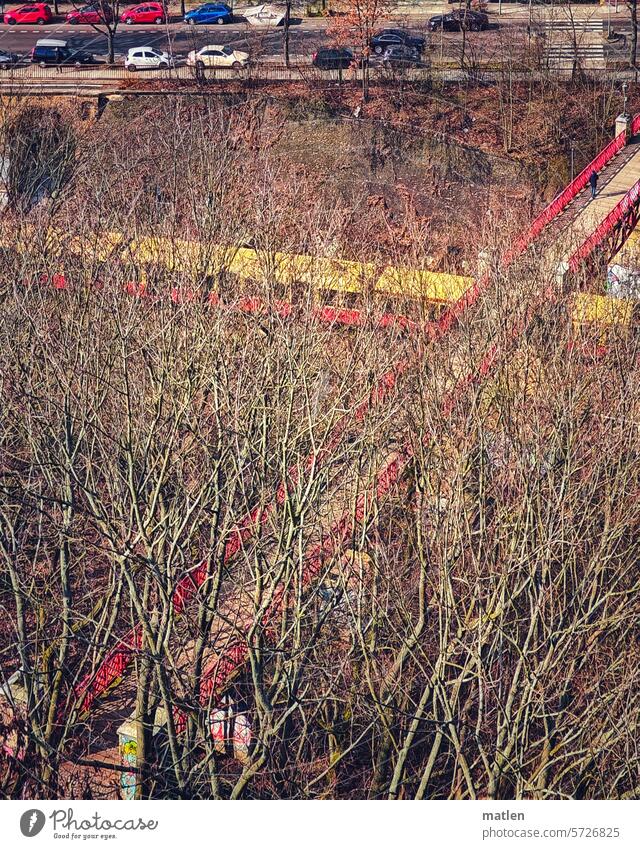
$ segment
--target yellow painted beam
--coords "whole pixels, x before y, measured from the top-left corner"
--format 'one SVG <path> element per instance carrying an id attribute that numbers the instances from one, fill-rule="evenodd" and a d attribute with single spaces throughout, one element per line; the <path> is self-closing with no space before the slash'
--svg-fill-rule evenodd
<path id="1" fill-rule="evenodd" d="M 47 234 L 47 251 L 50 258 L 57 257 L 66 252 L 91 256 L 103 263 L 117 256 L 125 263 L 139 268 L 142 277 L 149 266 L 159 266 L 170 272 L 183 273 L 192 276 L 215 276 L 224 270 L 243 279 L 274 282 L 285 285 L 306 284 L 318 291 L 352 294 L 372 292 L 376 294 L 424 300 L 435 303 L 450 303 L 460 298 L 473 282 L 473 278 L 401 267 L 387 266 L 380 273 L 374 263 L 361 263 L 343 259 L 282 252 L 270 252 L 241 247 L 202 243 L 195 241 L 149 237 L 127 240 L 122 233 L 107 231 L 99 237 L 84 239 L 51 229 Z M 0 244 L 18 249 L 15 239 L 5 240 L 0 237 Z"/>

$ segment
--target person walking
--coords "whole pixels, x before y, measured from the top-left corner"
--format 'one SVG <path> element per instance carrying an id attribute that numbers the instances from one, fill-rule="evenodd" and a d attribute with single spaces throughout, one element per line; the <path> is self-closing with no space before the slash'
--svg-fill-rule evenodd
<path id="1" fill-rule="evenodd" d="M 591 195 L 592 199 L 595 199 L 598 179 L 597 173 L 593 170 L 589 178 L 589 182 L 591 189 Z"/>

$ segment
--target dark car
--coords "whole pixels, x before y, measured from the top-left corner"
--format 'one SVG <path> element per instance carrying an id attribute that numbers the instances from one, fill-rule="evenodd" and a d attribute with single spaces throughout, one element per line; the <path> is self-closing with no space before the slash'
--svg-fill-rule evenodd
<path id="1" fill-rule="evenodd" d="M 36 44 L 31 53 L 31 63 L 37 63 L 41 66 L 52 65 L 73 65 L 78 66 L 90 64 L 94 64 L 95 60 L 93 54 L 81 50 L 73 51 L 63 42 L 50 39 L 42 39 Z"/>
<path id="2" fill-rule="evenodd" d="M 321 69 L 330 70 L 347 69 L 354 63 L 354 56 L 351 50 L 344 48 L 333 48 L 322 48 L 313 54 L 312 61 L 313 66 Z"/>
<path id="3" fill-rule="evenodd" d="M 425 47 L 425 38 L 402 29 L 384 29 L 374 34 L 370 41 L 370 46 L 375 55 L 381 55 L 387 47 L 397 45 L 403 45 L 415 48 L 421 53 Z"/>
<path id="4" fill-rule="evenodd" d="M 455 32 L 466 30 L 477 32 L 488 28 L 489 24 L 489 18 L 485 13 L 465 10 L 457 10 L 446 14 L 433 16 L 429 21 L 428 26 L 430 31 L 445 30 L 443 31 Z"/>
<path id="5" fill-rule="evenodd" d="M 18 63 L 19 57 L 12 53 L 5 52 L 4 50 L 0 50 L 0 70 L 7 70 Z"/>

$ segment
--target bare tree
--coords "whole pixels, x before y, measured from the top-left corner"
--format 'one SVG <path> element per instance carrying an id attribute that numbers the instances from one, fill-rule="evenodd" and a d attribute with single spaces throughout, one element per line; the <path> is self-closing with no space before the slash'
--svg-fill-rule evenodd
<path id="1" fill-rule="evenodd" d="M 631 26 L 631 34 L 630 43 L 629 62 L 632 67 L 636 69 L 637 63 L 637 51 L 638 29 L 637 0 L 626 0 L 626 4 L 630 12 Z"/>

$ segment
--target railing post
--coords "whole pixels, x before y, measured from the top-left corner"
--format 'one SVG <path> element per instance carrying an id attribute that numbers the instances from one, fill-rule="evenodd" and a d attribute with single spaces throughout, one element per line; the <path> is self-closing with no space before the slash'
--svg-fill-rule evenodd
<path id="1" fill-rule="evenodd" d="M 561 261 L 556 267 L 555 278 L 555 282 L 558 290 L 561 294 L 565 292 L 565 286 L 567 275 L 569 271 L 569 263 L 565 261 Z"/>
<path id="2" fill-rule="evenodd" d="M 625 113 L 621 113 L 616 117 L 615 128 L 615 136 L 618 137 L 621 133 L 625 133 L 625 144 L 628 143 L 631 133 L 631 116 Z"/>

